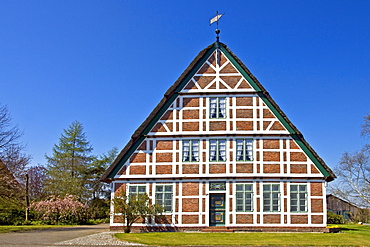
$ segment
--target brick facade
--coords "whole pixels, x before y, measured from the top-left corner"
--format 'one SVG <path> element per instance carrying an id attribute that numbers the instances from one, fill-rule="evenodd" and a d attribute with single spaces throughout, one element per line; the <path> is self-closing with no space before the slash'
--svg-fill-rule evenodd
<path id="1" fill-rule="evenodd" d="M 134 224 L 135 231 L 200 229 L 220 224 L 231 229 L 247 230 L 292 231 L 324 231 L 326 222 L 325 201 L 325 182 L 333 179 L 334 175 L 303 138 L 264 89 L 248 70 L 241 71 L 244 65 L 226 49 L 211 48 L 215 49 L 202 59 L 203 63 L 187 71 L 187 81 L 180 81 L 167 92 L 165 97 L 140 128 L 136 131 L 124 152 L 112 166 L 110 178 L 114 185 L 112 192 L 114 196 L 127 190 L 131 186 L 143 186 L 152 201 L 170 204 L 171 209 L 162 216 L 155 219 L 149 219 L 143 224 Z M 298 210 L 294 197 L 299 193 L 305 197 L 304 203 Z M 120 224 L 120 217 L 112 215 L 111 229 L 119 228 Z M 217 206 L 221 207 L 220 211 L 214 211 Z"/>

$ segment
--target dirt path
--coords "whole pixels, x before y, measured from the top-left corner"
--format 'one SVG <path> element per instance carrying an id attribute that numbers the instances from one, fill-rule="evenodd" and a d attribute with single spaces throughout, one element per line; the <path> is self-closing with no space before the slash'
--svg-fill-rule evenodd
<path id="1" fill-rule="evenodd" d="M 41 230 L 8 233 L 0 234 L 0 246 L 5 247 L 33 247 L 48 246 L 52 246 L 56 243 L 81 237 L 97 233 L 109 231 L 109 224 L 98 224 L 100 225 L 79 226 L 62 228 Z"/>

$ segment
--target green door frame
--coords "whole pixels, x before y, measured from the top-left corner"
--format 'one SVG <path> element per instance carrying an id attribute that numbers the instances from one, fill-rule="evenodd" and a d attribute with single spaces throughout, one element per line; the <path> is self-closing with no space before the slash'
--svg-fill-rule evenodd
<path id="1" fill-rule="evenodd" d="M 209 200 L 209 225 L 212 226 L 223 226 L 225 225 L 226 217 L 226 193 L 210 193 Z"/>

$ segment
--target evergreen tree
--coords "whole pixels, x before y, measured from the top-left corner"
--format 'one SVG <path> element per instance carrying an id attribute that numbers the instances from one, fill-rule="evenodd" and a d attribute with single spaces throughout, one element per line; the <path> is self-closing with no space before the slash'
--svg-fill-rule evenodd
<path id="1" fill-rule="evenodd" d="M 91 196 L 89 189 L 86 182 L 88 178 L 91 164 L 94 158 L 91 154 L 93 148 L 87 140 L 85 133 L 83 131 L 83 127 L 81 123 L 77 121 L 75 121 L 66 129 L 59 139 L 59 144 L 55 144 L 53 148 L 53 152 L 51 156 L 45 155 L 47 162 L 47 172 L 48 178 L 46 184 L 46 191 L 49 191 L 51 194 L 64 196 L 67 194 L 78 196 L 83 201 L 88 200 Z"/>

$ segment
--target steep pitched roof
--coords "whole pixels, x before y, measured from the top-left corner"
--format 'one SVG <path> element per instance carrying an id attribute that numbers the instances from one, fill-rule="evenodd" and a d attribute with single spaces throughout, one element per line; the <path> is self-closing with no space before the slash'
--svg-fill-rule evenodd
<path id="1" fill-rule="evenodd" d="M 178 94 L 186 85 L 190 79 L 195 74 L 208 58 L 216 49 L 220 49 L 250 84 L 256 91 L 259 97 L 261 97 L 266 105 L 270 108 L 300 147 L 311 159 L 317 167 L 323 174 L 328 182 L 337 177 L 306 141 L 303 136 L 299 131 L 287 117 L 258 80 L 232 51 L 223 43 L 215 42 L 200 52 L 187 68 L 170 88 L 167 90 L 162 99 L 147 118 L 134 133 L 130 140 L 101 178 L 102 181 L 109 182 L 122 167 L 132 154 L 145 138 L 145 137 L 153 126 L 165 111 L 173 102 L 177 98 Z"/>

